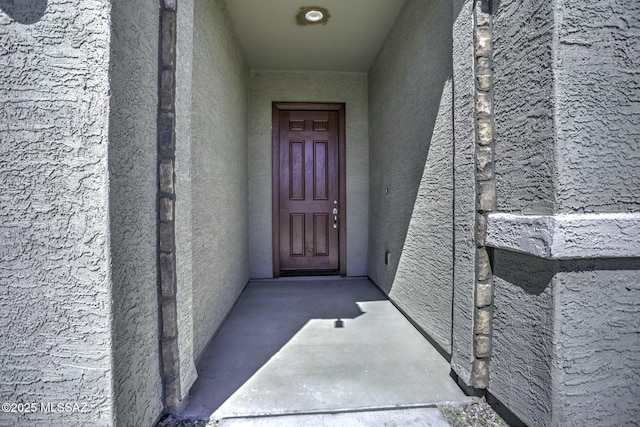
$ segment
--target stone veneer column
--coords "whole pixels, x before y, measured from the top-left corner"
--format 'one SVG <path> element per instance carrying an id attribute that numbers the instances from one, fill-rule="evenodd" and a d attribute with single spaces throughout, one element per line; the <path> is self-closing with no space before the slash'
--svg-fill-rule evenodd
<path id="1" fill-rule="evenodd" d="M 489 251 L 486 246 L 486 226 L 487 214 L 496 210 L 496 189 L 494 179 L 494 159 L 492 88 L 492 74 L 491 17 L 489 0 L 476 0 L 474 9 L 475 29 L 474 46 L 475 50 L 476 128 L 476 178 L 477 200 L 476 223 L 476 273 L 475 296 L 474 337 L 474 359 L 472 373 L 472 387 L 483 389 L 488 386 L 489 370 L 489 362 L 491 354 L 491 328 L 493 288 L 492 270 Z"/>
<path id="2" fill-rule="evenodd" d="M 175 85 L 176 63 L 176 14 L 177 0 L 161 0 L 159 83 L 158 136 L 158 249 L 161 338 L 162 363 L 164 394 L 164 404 L 171 413 L 179 411 L 181 404 L 181 393 L 177 317 L 176 284 L 175 221 L 174 214 L 175 190 Z"/>

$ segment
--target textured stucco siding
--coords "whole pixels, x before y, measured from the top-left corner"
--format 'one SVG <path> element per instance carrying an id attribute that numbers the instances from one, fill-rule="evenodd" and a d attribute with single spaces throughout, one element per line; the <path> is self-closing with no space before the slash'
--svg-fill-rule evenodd
<path id="1" fill-rule="evenodd" d="M 554 309 L 556 321 L 554 341 L 556 351 L 554 371 L 554 414 L 553 425 L 575 427 L 591 425 L 604 426 L 620 426 L 635 425 L 640 419 L 640 307 L 640 259 L 617 260 L 601 259 L 561 262 L 555 281 L 555 294 Z"/>
<path id="2" fill-rule="evenodd" d="M 555 324 L 553 291 L 554 293 L 554 266 L 553 262 L 518 253 L 496 250 L 494 254 L 494 310 L 492 340 L 492 355 L 488 390 L 529 426 L 545 426 L 551 423 L 553 391 L 553 364 L 555 352 L 554 330 Z"/>
<path id="3" fill-rule="evenodd" d="M 555 149 L 553 60 L 554 56 L 554 2 L 528 0 L 516 2 L 493 0 L 493 42 L 495 177 L 498 212 L 528 215 L 553 215 L 555 207 Z M 528 255 L 495 249 L 493 262 L 494 296 L 489 391 L 517 416 L 528 425 L 551 426 L 553 413 L 553 360 L 555 353 L 554 328 L 558 319 L 554 317 L 554 263 Z M 535 247 L 544 246 L 539 242 L 529 238 L 527 244 Z M 539 225 L 531 221 L 530 231 Z M 546 236 L 542 233 L 538 236 L 543 240 Z"/>
<path id="4" fill-rule="evenodd" d="M 555 135 L 554 122 L 554 80 L 552 63 L 554 44 L 553 36 L 554 28 L 553 1 L 526 0 L 514 2 L 494 1 L 493 37 L 494 106 L 495 174 L 498 211 L 532 214 L 552 213 L 555 205 L 554 182 L 555 165 L 554 150 Z"/>
<path id="5" fill-rule="evenodd" d="M 557 133 L 558 181 L 557 197 L 559 210 L 563 212 L 619 212 L 640 211 L 640 73 L 640 3 L 636 0 L 612 0 L 593 3 L 576 0 L 555 1 L 558 38 L 555 66 L 557 109 L 556 120 L 558 129 Z"/>
<path id="6" fill-rule="evenodd" d="M 474 291 L 476 266 L 475 221 L 476 204 L 475 181 L 475 134 L 474 35 L 473 0 L 454 0 L 453 5 L 453 78 L 454 94 L 453 98 L 454 138 L 454 271 L 452 347 L 451 365 L 453 370 L 465 384 L 471 384 L 471 367 L 474 359 L 473 348 Z"/>
<path id="7" fill-rule="evenodd" d="M 557 52 L 555 63 L 558 185 L 557 190 L 558 212 L 595 212 L 594 218 L 605 218 L 610 213 L 631 212 L 629 225 L 635 226 L 640 203 L 640 55 L 640 3 L 630 0 L 615 0 L 592 3 L 558 0 L 556 4 Z M 580 236 L 585 242 L 590 238 L 604 259 L 561 262 L 557 279 L 555 304 L 557 361 L 554 390 L 554 424 L 566 426 L 595 425 L 632 425 L 640 420 L 640 358 L 637 353 L 640 346 L 640 290 L 640 262 L 637 257 L 637 233 L 629 232 L 613 219 L 593 233 L 590 221 L 584 221 Z M 635 248 L 628 259 L 606 259 L 607 243 L 622 246 L 630 242 Z M 565 241 L 574 244 L 582 239 L 570 235 Z"/>
<path id="8" fill-rule="evenodd" d="M 191 138 L 191 162 L 193 300 L 194 354 L 198 357 L 229 311 L 248 280 L 248 275 L 247 124 L 249 72 L 243 52 L 233 30 L 224 0 L 213 0 L 204 2 L 194 2 Z"/>
<path id="9" fill-rule="evenodd" d="M 38 411 L 30 414 L 0 413 L 0 426 L 107 426 L 113 424 L 112 332 L 109 215 L 109 185 L 108 160 L 110 2 L 89 0 L 30 2 L 0 2 L 0 212 L 0 402 L 37 403 Z M 46 413 L 40 410 L 40 403 L 86 403 L 83 413 Z"/>
<path id="10" fill-rule="evenodd" d="M 452 69 L 452 14 L 450 1 L 429 2 L 409 0 L 404 5 L 369 72 L 370 198 L 369 221 L 369 275 L 409 317 L 438 342 L 447 352 L 451 352 L 451 326 L 453 259 L 453 206 Z M 385 251 L 390 251 L 389 264 L 385 265 Z"/>
<path id="11" fill-rule="evenodd" d="M 109 140 L 110 212 L 113 301 L 115 424 L 125 426 L 151 425 L 163 411 L 158 322 L 156 207 L 156 149 L 157 139 L 156 132 L 158 72 L 158 2 L 113 1 L 112 5 L 111 24 L 110 109 Z"/>
<path id="12" fill-rule="evenodd" d="M 555 215 L 520 215 L 495 213 L 487 216 L 487 246 L 524 253 L 547 259 L 560 260 L 590 258 L 640 258 L 640 213 L 563 214 Z"/>
<path id="13" fill-rule="evenodd" d="M 493 350 L 489 391 L 528 425 L 575 426 L 593 425 L 604 426 L 633 425 L 640 417 L 640 392 L 637 386 L 640 380 L 640 357 L 637 351 L 640 345 L 640 309 L 637 303 L 640 297 L 640 262 L 636 259 L 612 259 L 551 261 L 496 249 L 494 257 L 495 306 L 492 338 Z"/>
<path id="14" fill-rule="evenodd" d="M 194 349 L 193 302 L 193 264 L 192 223 L 192 142 L 191 137 L 192 115 L 192 96 L 194 9 L 193 0 L 180 0 L 180 5 L 177 10 L 176 70 L 175 129 L 176 148 L 175 159 L 176 199 L 175 203 L 176 275 L 176 314 L 179 331 L 178 336 L 179 370 L 181 390 L 181 397 L 185 397 L 188 390 L 197 378 Z"/>
<path id="15" fill-rule="evenodd" d="M 368 197 L 368 152 L 367 113 L 367 75 L 362 73 L 313 72 L 299 71 L 251 71 L 251 97 L 249 121 L 249 190 L 251 278 L 273 278 L 272 220 L 272 165 L 271 161 L 272 137 L 271 129 L 272 119 L 272 102 L 324 102 L 345 103 L 346 107 L 347 239 L 347 275 L 352 276 L 366 275 Z"/>
<path id="16" fill-rule="evenodd" d="M 488 221 L 488 245 L 531 254 L 548 260 L 501 250 L 494 251 L 495 303 L 490 391 L 524 421 L 532 425 L 576 426 L 583 425 L 630 425 L 637 422 L 640 409 L 637 384 L 640 376 L 638 305 L 637 211 L 640 199 L 639 90 L 640 6 L 634 1 L 616 0 L 597 2 L 558 0 L 551 2 L 494 2 L 494 40 L 496 171 L 499 210 L 519 215 L 497 214 Z"/>

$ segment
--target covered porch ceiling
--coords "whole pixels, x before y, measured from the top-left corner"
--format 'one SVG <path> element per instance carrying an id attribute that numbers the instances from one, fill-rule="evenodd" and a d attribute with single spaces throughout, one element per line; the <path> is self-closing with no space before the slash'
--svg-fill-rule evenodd
<path id="1" fill-rule="evenodd" d="M 227 5 L 237 34 L 245 52 L 250 68 L 265 70 L 305 70 L 330 71 L 367 72 L 396 18 L 405 0 L 267 0 L 227 0 Z M 327 24 L 299 25 L 296 19 L 299 9 L 313 6 L 327 9 L 330 15 Z"/>

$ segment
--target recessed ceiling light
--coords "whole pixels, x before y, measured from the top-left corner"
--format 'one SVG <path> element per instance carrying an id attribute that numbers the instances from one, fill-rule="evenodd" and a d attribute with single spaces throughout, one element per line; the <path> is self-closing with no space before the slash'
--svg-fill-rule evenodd
<path id="1" fill-rule="evenodd" d="M 320 21 L 324 18 L 324 14 L 319 10 L 311 10 L 305 13 L 305 18 L 307 21 L 314 22 L 314 23 Z"/>
<path id="2" fill-rule="evenodd" d="M 309 7 L 301 7 L 300 10 L 296 16 L 297 21 L 299 25 L 303 25 L 326 24 L 330 16 L 327 9 L 325 8 L 314 6 Z"/>

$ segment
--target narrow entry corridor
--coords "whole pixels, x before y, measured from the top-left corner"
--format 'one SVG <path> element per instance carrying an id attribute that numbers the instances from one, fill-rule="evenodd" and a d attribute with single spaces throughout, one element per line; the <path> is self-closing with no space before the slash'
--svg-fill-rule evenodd
<path id="1" fill-rule="evenodd" d="M 193 419 L 218 420 L 291 414 L 320 414 L 408 408 L 435 408 L 436 402 L 470 402 L 451 377 L 449 364 L 392 304 L 372 282 L 364 278 L 289 278 L 250 282 L 229 317 L 204 353 L 198 365 L 198 379 L 191 391 L 189 403 L 182 416 Z"/>

